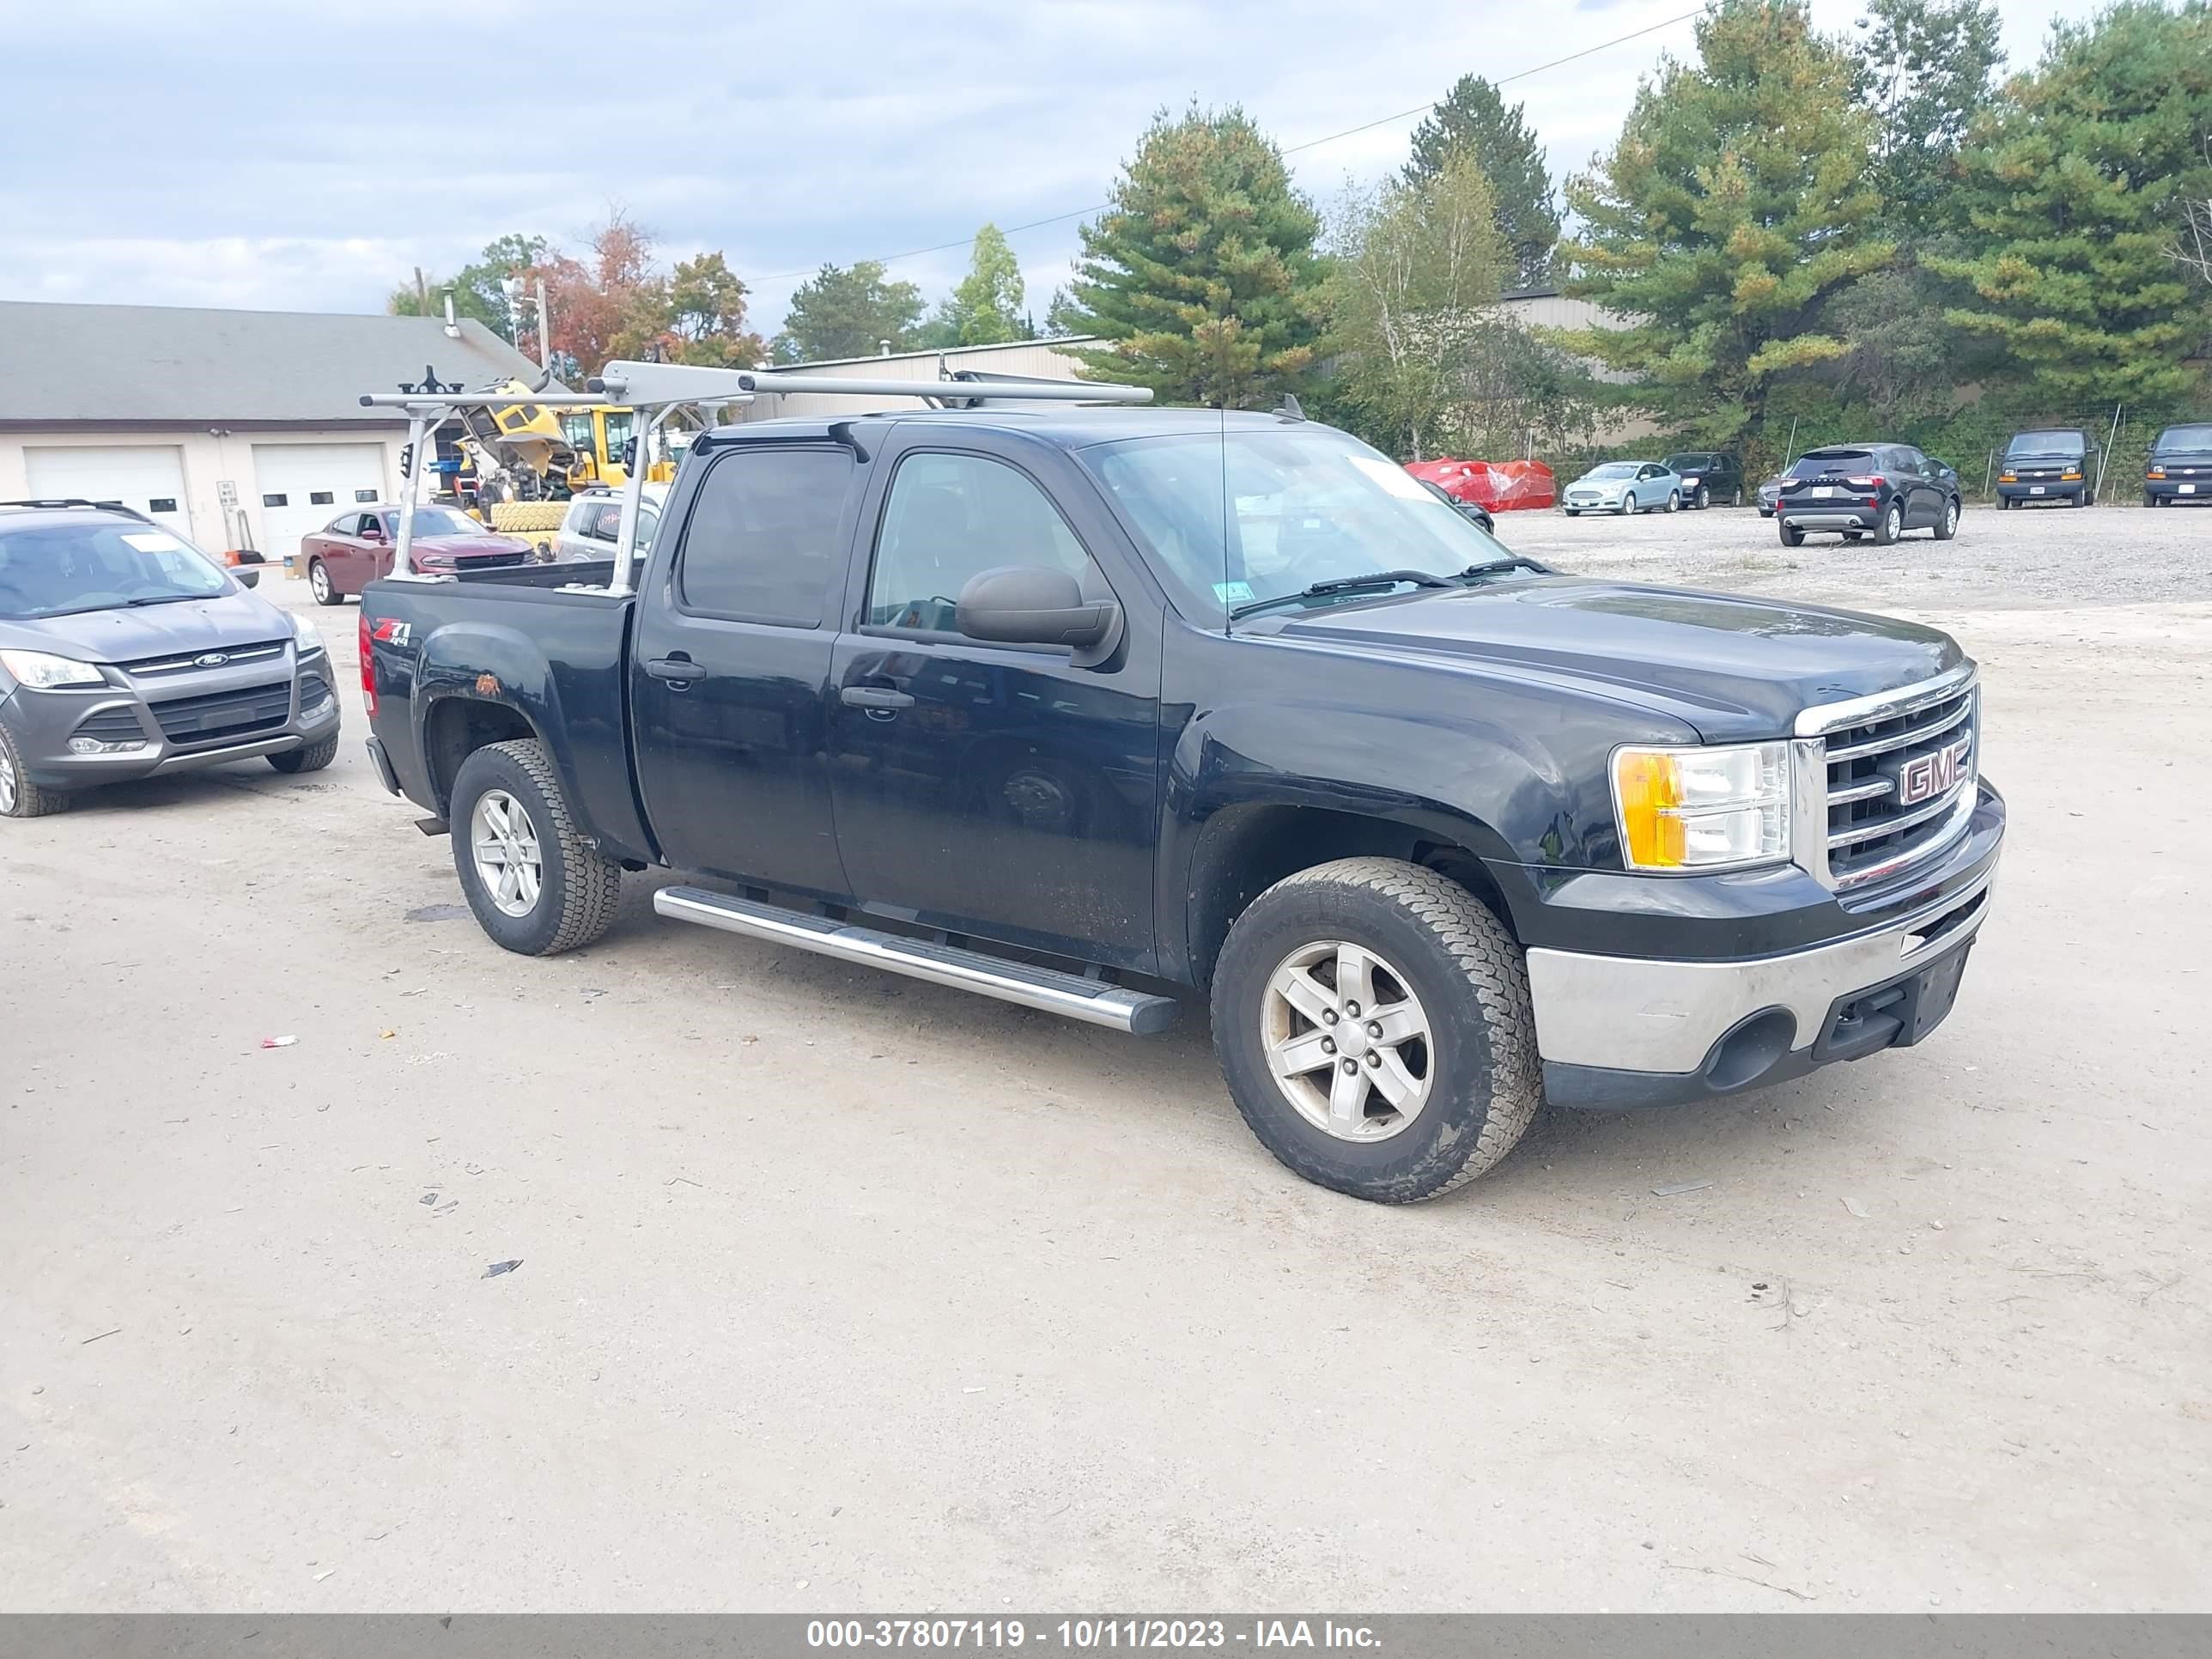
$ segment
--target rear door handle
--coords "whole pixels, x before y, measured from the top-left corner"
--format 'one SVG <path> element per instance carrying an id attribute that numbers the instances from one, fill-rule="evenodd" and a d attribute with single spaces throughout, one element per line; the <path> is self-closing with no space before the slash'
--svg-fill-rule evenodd
<path id="1" fill-rule="evenodd" d="M 702 666 L 684 658 L 663 658 L 649 659 L 644 665 L 647 672 L 653 678 L 677 684 L 685 684 L 705 678 L 708 671 Z"/>
<path id="2" fill-rule="evenodd" d="M 841 700 L 845 705 L 868 709 L 896 710 L 911 708 L 916 701 L 912 695 L 892 689 L 864 685 L 849 685 L 841 689 Z"/>

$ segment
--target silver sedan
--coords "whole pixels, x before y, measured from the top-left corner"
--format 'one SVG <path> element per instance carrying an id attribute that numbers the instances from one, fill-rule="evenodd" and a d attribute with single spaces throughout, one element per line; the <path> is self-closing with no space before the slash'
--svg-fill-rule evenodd
<path id="1" fill-rule="evenodd" d="M 1685 480 L 1659 462 L 1614 461 L 1596 465 L 1567 487 L 1560 503 L 1568 516 L 1577 516 L 1583 511 L 1627 514 L 1656 509 L 1679 511 L 1686 494 Z"/>

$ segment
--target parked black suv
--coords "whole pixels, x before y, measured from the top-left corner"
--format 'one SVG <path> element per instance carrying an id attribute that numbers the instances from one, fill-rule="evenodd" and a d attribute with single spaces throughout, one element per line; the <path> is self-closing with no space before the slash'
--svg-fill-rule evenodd
<path id="1" fill-rule="evenodd" d="M 2093 505 L 2099 451 L 2092 434 L 2080 428 L 2025 430 L 2009 440 L 1995 482 L 1999 508 L 2010 509 L 2031 501 L 2062 501 L 2078 508 Z"/>
<path id="2" fill-rule="evenodd" d="M 1744 503 L 1744 479 L 1741 462 L 1734 456 L 1722 452 L 1684 452 L 1667 456 L 1664 465 L 1684 480 L 1686 507 L 1705 508 L 1719 501 L 1738 507 Z"/>
<path id="3" fill-rule="evenodd" d="M 1779 492 L 1776 514 L 1784 545 L 1800 546 L 1808 532 L 1837 532 L 1848 542 L 1870 538 L 1878 544 L 1893 544 L 1906 530 L 1928 529 L 1938 539 L 1950 539 L 1955 533 L 1962 505 L 1956 471 L 1907 445 L 1862 444 L 1830 447 L 1809 451 L 1792 467 Z"/>
<path id="4" fill-rule="evenodd" d="M 2165 428 L 2154 443 L 2146 467 L 2145 506 L 2149 507 L 2180 504 L 2186 501 L 2212 501 L 2212 423 L 2194 423 Z"/>

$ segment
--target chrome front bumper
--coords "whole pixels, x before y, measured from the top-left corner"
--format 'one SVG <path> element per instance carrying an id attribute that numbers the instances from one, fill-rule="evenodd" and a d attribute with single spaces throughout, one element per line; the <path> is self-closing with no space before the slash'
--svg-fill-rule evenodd
<path id="1" fill-rule="evenodd" d="M 1837 1004 L 1857 994 L 1918 972 L 1972 942 L 1987 914 L 1994 865 L 1976 882 L 1877 929 L 1804 950 L 1763 957 L 1712 961 L 1662 960 L 1601 956 L 1540 948 L 1527 952 L 1540 1057 L 1547 1064 L 1692 1077 L 1705 1073 L 1723 1040 L 1758 1017 L 1779 1011 L 1791 1024 L 1781 1048 L 1802 1058 L 1819 1041 Z"/>

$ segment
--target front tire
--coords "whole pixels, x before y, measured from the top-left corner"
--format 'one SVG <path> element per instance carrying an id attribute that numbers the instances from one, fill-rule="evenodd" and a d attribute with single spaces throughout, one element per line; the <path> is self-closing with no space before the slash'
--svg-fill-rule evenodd
<path id="1" fill-rule="evenodd" d="M 4 723 L 0 723 L 0 818 L 28 818 L 54 815 L 68 810 L 74 799 L 70 794 L 41 787 L 30 781 L 20 747 Z"/>
<path id="2" fill-rule="evenodd" d="M 603 935 L 614 919 L 620 895 L 621 866 L 590 844 L 579 831 L 545 746 L 530 738 L 497 744 L 473 751 L 464 762 L 455 780 L 449 814 L 454 860 L 465 896 L 484 932 L 500 946 L 520 954 L 548 957 L 588 945 Z"/>
<path id="3" fill-rule="evenodd" d="M 334 733 L 319 742 L 289 751 L 270 755 L 266 757 L 275 771 L 289 775 L 319 771 L 331 764 L 337 752 L 339 738 Z"/>
<path id="4" fill-rule="evenodd" d="M 1698 489 L 1692 504 L 1694 509 L 1702 511 L 1711 507 L 1711 497 L 1707 487 L 1701 483 Z"/>
<path id="5" fill-rule="evenodd" d="M 1572 518 L 1578 517 L 1580 514 L 1579 509 L 1572 507 L 1567 507 L 1563 509 L 1566 516 Z"/>
<path id="6" fill-rule="evenodd" d="M 1437 872 L 1396 860 L 1361 856 L 1293 873 L 1261 895 L 1235 922 L 1216 965 L 1211 1000 L 1216 1052 L 1232 1097 L 1254 1133 L 1287 1168 L 1322 1186 L 1373 1202 L 1408 1203 L 1436 1197 L 1492 1169 L 1524 1134 L 1541 1100 L 1541 1085 L 1524 957 L 1500 920 L 1465 887 Z"/>
<path id="7" fill-rule="evenodd" d="M 337 591 L 325 562 L 319 557 L 309 561 L 308 580 L 312 596 L 317 604 L 325 606 L 337 606 L 343 605 L 343 595 Z"/>

